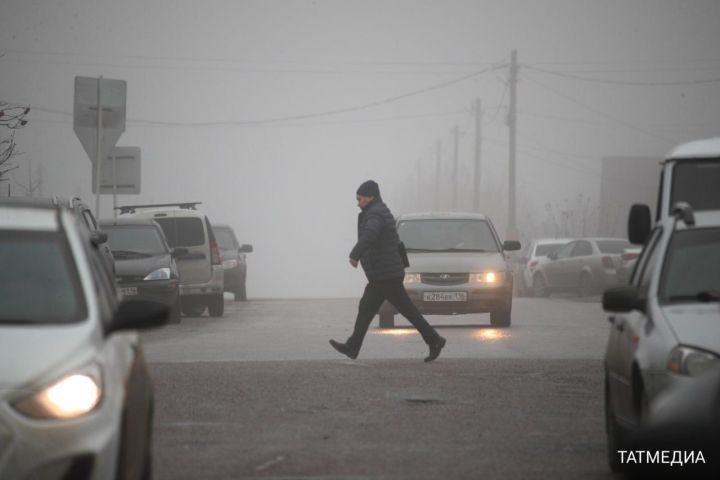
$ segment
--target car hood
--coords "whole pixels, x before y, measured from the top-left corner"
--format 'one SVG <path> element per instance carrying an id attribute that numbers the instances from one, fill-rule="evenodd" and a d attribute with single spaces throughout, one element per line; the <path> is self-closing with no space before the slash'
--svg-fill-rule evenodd
<path id="1" fill-rule="evenodd" d="M 47 382 L 54 380 L 54 375 L 61 375 L 65 371 L 57 370 L 70 367 L 67 362 L 71 359 L 81 365 L 92 357 L 96 332 L 90 322 L 84 321 L 67 325 L 57 326 L 0 326 L 0 397 L 21 387 L 31 384 Z"/>
<path id="2" fill-rule="evenodd" d="M 663 308 L 663 312 L 675 333 L 680 344 L 697 347 L 718 353 L 720 353 L 720 303 L 704 303 L 702 304 L 688 304 L 667 306 Z"/>
<path id="3" fill-rule="evenodd" d="M 116 274 L 119 276 L 144 276 L 160 268 L 171 268 L 171 258 L 169 254 L 163 254 L 150 257 L 133 257 L 129 258 L 115 257 Z"/>
<path id="4" fill-rule="evenodd" d="M 438 252 L 436 253 L 409 253 L 408 256 L 410 266 L 407 271 L 421 273 L 452 273 L 479 272 L 487 270 L 494 270 L 499 271 L 506 270 L 506 262 L 502 254 L 497 252 L 491 253 L 465 252 Z"/>

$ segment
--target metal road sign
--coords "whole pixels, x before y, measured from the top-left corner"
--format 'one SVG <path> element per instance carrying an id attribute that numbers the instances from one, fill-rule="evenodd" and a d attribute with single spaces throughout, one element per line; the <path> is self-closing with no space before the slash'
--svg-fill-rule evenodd
<path id="1" fill-rule="evenodd" d="M 126 119 L 126 81 L 101 78 L 83 77 L 75 77 L 74 110 L 74 130 L 93 164 L 97 163 L 98 137 L 100 137 L 104 157 L 110 155 L 121 134 L 125 131 Z M 99 116 L 101 117 L 102 127 L 99 136 L 97 129 Z M 98 116 L 98 99 L 102 108 L 102 113 Z M 100 95 L 98 95 L 98 87 L 100 87 Z"/>
<path id="2" fill-rule="evenodd" d="M 103 163 L 101 175 L 100 190 L 100 194 L 110 195 L 114 194 L 121 195 L 141 194 L 141 149 L 138 147 L 115 147 L 111 155 L 107 157 Z M 95 164 L 93 167 L 93 179 L 97 175 Z M 93 193 L 97 193 L 94 182 L 93 184 Z"/>

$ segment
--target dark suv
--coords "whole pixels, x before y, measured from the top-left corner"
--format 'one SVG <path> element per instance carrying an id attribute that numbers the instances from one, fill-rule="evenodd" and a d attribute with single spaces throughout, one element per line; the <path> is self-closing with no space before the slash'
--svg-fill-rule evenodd
<path id="1" fill-rule="evenodd" d="M 219 245 L 223 266 L 225 278 L 224 291 L 233 293 L 236 301 L 243 301 L 247 300 L 246 282 L 247 276 L 247 266 L 245 254 L 253 251 L 252 245 L 245 244 L 239 245 L 234 232 L 230 226 L 226 225 L 214 225 L 213 229 Z"/>

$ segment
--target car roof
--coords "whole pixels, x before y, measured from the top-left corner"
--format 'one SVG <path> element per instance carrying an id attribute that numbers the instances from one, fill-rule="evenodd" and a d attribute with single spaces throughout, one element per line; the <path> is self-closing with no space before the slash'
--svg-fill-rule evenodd
<path id="1" fill-rule="evenodd" d="M 123 213 L 117 217 L 120 218 L 147 218 L 151 219 L 156 218 L 180 218 L 184 217 L 199 218 L 204 218 L 205 216 L 202 212 L 192 209 L 170 208 L 153 208 L 131 213 Z"/>
<path id="2" fill-rule="evenodd" d="M 227 229 L 232 231 L 233 229 L 232 227 L 226 224 L 219 224 L 213 223 L 212 225 L 213 229 Z"/>
<path id="3" fill-rule="evenodd" d="M 104 219 L 100 220 L 99 224 L 100 226 L 129 225 L 146 225 L 159 226 L 152 218 L 146 218 L 127 215 L 127 216 L 118 217 L 117 219 Z"/>
<path id="4" fill-rule="evenodd" d="M 536 239 L 531 242 L 533 242 L 538 245 L 541 245 L 555 243 L 568 243 L 574 240 L 573 238 L 539 238 L 541 239 Z"/>
<path id="5" fill-rule="evenodd" d="M 55 208 L 60 206 L 62 207 L 73 208 L 78 205 L 85 205 L 80 198 L 76 197 L 69 198 L 64 198 L 56 196 L 50 197 L 37 197 L 17 196 L 15 197 L 0 197 L 0 203 L 4 203 L 21 205 L 44 208 Z"/>
<path id="6" fill-rule="evenodd" d="M 36 204 L 25 204 L 22 202 L 0 202 L 0 218 L 2 218 L 2 222 L 0 222 L 0 230 L 21 230 L 44 231 L 58 231 L 58 208 L 55 206 L 43 206 Z"/>
<path id="7" fill-rule="evenodd" d="M 688 159 L 720 157 L 720 136 L 711 138 L 693 141 L 676 146 L 667 156 L 665 162 L 676 160 Z"/>
<path id="8" fill-rule="evenodd" d="M 398 220 L 443 220 L 447 219 L 468 220 L 488 220 L 488 217 L 482 214 L 474 213 L 450 212 L 423 212 L 421 213 L 413 213 L 403 214 L 398 217 Z"/>

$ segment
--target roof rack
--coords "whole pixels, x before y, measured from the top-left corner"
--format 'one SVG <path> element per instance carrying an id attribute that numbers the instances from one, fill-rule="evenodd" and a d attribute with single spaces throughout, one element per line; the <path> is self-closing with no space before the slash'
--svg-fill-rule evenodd
<path id="1" fill-rule="evenodd" d="M 178 207 L 181 209 L 196 210 L 195 206 L 203 203 L 201 202 L 183 202 L 181 203 L 153 204 L 147 205 L 131 205 L 116 207 L 115 210 L 120 210 L 121 214 L 131 213 L 135 213 L 137 209 L 160 208 L 169 207 Z"/>
<path id="2" fill-rule="evenodd" d="M 695 219 L 694 212 L 690 204 L 686 202 L 676 202 L 672 209 L 673 216 L 677 219 L 682 219 L 684 223 L 688 226 L 695 226 Z"/>

